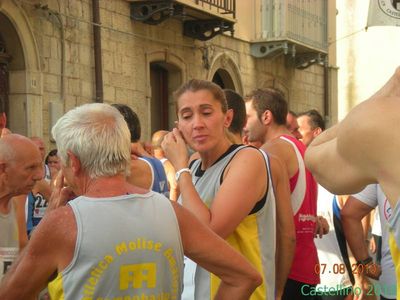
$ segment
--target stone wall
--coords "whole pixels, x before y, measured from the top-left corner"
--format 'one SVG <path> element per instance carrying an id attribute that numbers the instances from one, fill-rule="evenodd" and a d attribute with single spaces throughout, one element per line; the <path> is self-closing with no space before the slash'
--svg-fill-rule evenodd
<path id="1" fill-rule="evenodd" d="M 291 109 L 298 112 L 313 108 L 323 111 L 324 88 L 323 67 L 314 65 L 304 70 L 299 70 L 287 65 L 287 60 L 283 55 L 270 59 L 258 59 L 250 56 L 250 43 L 227 35 L 220 35 L 209 41 L 202 42 L 183 36 L 182 21 L 173 17 L 156 26 L 148 25 L 130 19 L 129 2 L 121 0 L 101 0 L 100 5 L 102 56 L 104 91 L 104 102 L 110 103 L 117 102 L 128 104 L 137 111 L 141 119 L 144 139 L 148 139 L 151 132 L 149 128 L 151 92 L 149 79 L 150 63 L 155 60 L 171 62 L 182 71 L 182 81 L 194 78 L 211 79 L 216 66 L 225 67 L 233 78 L 238 91 L 245 94 L 257 87 L 275 86 L 282 89 L 287 96 Z M 59 115 L 77 105 L 95 101 L 94 67 L 92 15 L 91 1 L 85 0 L 58 1 L 54 0 L 40 1 L 48 7 L 38 8 L 32 5 L 38 1 L 14 0 L 27 17 L 27 22 L 31 27 L 40 64 L 41 80 L 40 101 L 36 101 L 42 110 L 41 127 L 36 124 L 37 128 L 28 132 L 37 132 L 41 130 L 45 140 L 49 143 L 49 128 Z M 207 67 L 203 58 L 205 48 L 208 52 Z M 56 12 L 60 12 L 58 18 Z M 28 117 L 31 112 L 27 111 Z"/>

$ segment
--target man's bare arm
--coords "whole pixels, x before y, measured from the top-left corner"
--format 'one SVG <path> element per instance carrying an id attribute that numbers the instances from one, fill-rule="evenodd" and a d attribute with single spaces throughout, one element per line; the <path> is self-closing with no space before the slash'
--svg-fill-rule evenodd
<path id="1" fill-rule="evenodd" d="M 0 299 L 15 300 L 30 300 L 36 299 L 39 292 L 45 288 L 48 282 L 52 279 L 52 275 L 57 271 L 63 269 L 69 264 L 72 259 L 74 251 L 76 236 L 76 224 L 71 207 L 63 207 L 46 214 L 34 232 L 30 241 L 18 259 L 13 264 L 3 279 L 0 286 Z M 29 280 L 26 279 L 29 275 Z"/>
<path id="2" fill-rule="evenodd" d="M 276 199 L 276 209 L 277 221 L 276 234 L 277 240 L 276 263 L 276 298 L 280 299 L 283 294 L 284 287 L 291 268 L 295 250 L 296 240 L 294 221 L 290 197 L 290 188 L 287 174 L 281 161 L 275 156 L 269 155 L 270 159 L 272 176 Z"/>
<path id="3" fill-rule="evenodd" d="M 315 138 L 306 151 L 304 160 L 307 168 L 311 171 L 318 183 L 334 194 L 341 195 L 359 192 L 367 183 L 360 177 L 360 171 L 347 160 L 341 156 L 337 149 L 337 137 L 338 127 L 336 126 L 325 131 Z"/>
<path id="4" fill-rule="evenodd" d="M 170 199 L 174 201 L 177 201 L 179 197 L 180 194 L 179 187 L 175 179 L 175 175 L 176 171 L 170 161 L 168 161 L 168 160 L 164 162 L 164 167 L 168 181 L 169 185 L 170 193 Z"/>
<path id="5" fill-rule="evenodd" d="M 371 212 L 373 208 L 351 196 L 350 196 L 347 201 L 345 205 L 341 211 L 341 218 L 346 239 L 352 252 L 354 256 L 357 261 L 361 261 L 367 259 L 369 256 L 368 249 L 365 240 L 364 232 L 362 224 L 362 219 Z M 367 270 L 367 267 L 360 267 L 359 271 L 377 280 L 380 274 L 380 269 L 376 265 Z"/>

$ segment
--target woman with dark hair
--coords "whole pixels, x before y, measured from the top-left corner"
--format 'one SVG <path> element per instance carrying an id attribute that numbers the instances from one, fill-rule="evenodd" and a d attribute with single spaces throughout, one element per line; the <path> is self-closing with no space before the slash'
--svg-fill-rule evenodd
<path id="1" fill-rule="evenodd" d="M 165 136 L 162 146 L 167 156 L 177 171 L 176 177 L 181 193 L 179 201 L 233 247 L 244 255 L 263 276 L 263 285 L 257 288 L 250 299 L 274 299 L 275 287 L 275 198 L 270 177 L 270 166 L 268 158 L 256 148 L 233 144 L 225 134 L 232 121 L 232 110 L 228 109 L 224 93 L 217 84 L 202 80 L 191 80 L 175 91 L 176 110 L 178 118 L 177 128 Z M 195 299 L 213 299 L 220 282 L 215 277 L 197 265 L 195 280 Z M 189 165 L 187 145 L 199 153 L 200 158 Z"/>

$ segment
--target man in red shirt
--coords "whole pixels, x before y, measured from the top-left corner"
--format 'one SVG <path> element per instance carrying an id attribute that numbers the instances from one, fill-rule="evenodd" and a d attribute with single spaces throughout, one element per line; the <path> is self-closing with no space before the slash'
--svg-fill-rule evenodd
<path id="1" fill-rule="evenodd" d="M 312 299 L 304 296 L 309 294 L 309 289 L 315 287 L 319 282 L 319 275 L 315 273 L 314 268 L 318 261 L 317 251 L 314 242 L 317 220 L 316 215 L 317 185 L 312 175 L 305 167 L 303 159 L 306 147 L 292 135 L 286 126 L 286 118 L 288 110 L 287 103 L 280 91 L 270 88 L 266 89 L 256 89 L 246 97 L 247 122 L 244 133 L 248 136 L 249 142 L 260 141 L 264 143 L 261 149 L 268 153 L 276 156 L 283 162 L 290 180 L 291 203 L 283 203 L 277 198 L 277 228 L 288 228 L 289 231 L 283 230 L 277 234 L 277 269 L 279 273 L 277 277 L 276 293 L 278 298 L 282 295 L 282 299 Z M 290 215 L 288 211 L 293 212 L 295 228 L 295 244 L 294 237 L 290 235 L 290 227 L 288 227 Z M 289 235 L 289 239 L 285 236 L 281 235 Z"/>

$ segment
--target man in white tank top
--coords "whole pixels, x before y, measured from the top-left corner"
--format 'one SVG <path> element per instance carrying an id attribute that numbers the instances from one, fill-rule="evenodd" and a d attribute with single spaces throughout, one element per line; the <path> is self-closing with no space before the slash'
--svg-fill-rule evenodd
<path id="1" fill-rule="evenodd" d="M 14 134 L 10 134 L 0 139 L 0 280 L 16 257 L 18 253 L 22 237 L 19 236 L 19 230 L 16 215 L 16 211 L 11 199 L 13 197 L 21 194 L 28 193 L 35 183 L 42 178 L 43 172 L 40 154 L 35 144 L 31 142 L 28 138 Z"/>

